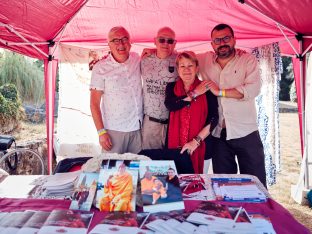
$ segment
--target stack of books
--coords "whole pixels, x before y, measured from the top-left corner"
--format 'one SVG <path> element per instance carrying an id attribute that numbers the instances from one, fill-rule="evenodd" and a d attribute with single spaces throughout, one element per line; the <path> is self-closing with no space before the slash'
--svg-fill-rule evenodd
<path id="1" fill-rule="evenodd" d="M 220 200 L 238 202 L 267 202 L 267 197 L 258 187 L 256 183 L 249 178 L 211 178 L 212 186 L 216 196 L 216 200 Z"/>

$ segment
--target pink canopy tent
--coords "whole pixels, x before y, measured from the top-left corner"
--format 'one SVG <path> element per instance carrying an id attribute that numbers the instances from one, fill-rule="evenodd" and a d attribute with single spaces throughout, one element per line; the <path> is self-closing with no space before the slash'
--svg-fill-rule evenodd
<path id="1" fill-rule="evenodd" d="M 179 47 L 193 49 L 197 51 L 209 50 L 210 38 L 210 31 L 217 23 L 227 23 L 233 27 L 237 41 L 237 46 L 244 48 L 251 48 L 274 42 L 279 42 L 282 53 L 294 57 L 295 63 L 295 77 L 297 88 L 302 144 L 304 145 L 305 128 L 304 124 L 305 82 L 305 65 L 306 53 L 311 50 L 312 34 L 312 21 L 310 17 L 312 6 L 309 0 L 296 1 L 286 0 L 181 0 L 88 0 L 53 0 L 47 1 L 25 0 L 1 0 L 0 5 L 0 47 L 8 49 L 32 57 L 45 60 L 45 72 L 47 111 L 49 169 L 51 173 L 51 164 L 53 142 L 52 138 L 53 130 L 54 89 L 57 59 L 55 51 L 59 43 L 95 47 L 99 46 L 103 47 L 107 46 L 107 33 L 112 26 L 122 25 L 129 30 L 132 42 L 138 45 L 152 42 L 156 32 L 161 27 L 170 25 L 176 32 Z"/>

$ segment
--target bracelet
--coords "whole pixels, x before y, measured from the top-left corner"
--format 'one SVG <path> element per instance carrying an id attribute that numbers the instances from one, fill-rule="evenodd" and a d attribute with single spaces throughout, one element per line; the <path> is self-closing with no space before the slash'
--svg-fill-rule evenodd
<path id="1" fill-rule="evenodd" d="M 98 132 L 98 136 L 101 136 L 107 133 L 107 130 L 104 128 L 101 129 L 96 132 Z"/>
<path id="2" fill-rule="evenodd" d="M 200 145 L 203 139 L 199 136 L 198 135 L 192 139 L 195 140 L 198 146 Z"/>
<path id="3" fill-rule="evenodd" d="M 193 91 L 190 91 L 186 94 L 193 100 L 197 98 L 195 97 L 199 96 Z"/>
<path id="4" fill-rule="evenodd" d="M 222 97 L 225 97 L 225 89 L 222 89 Z"/>
<path id="5" fill-rule="evenodd" d="M 222 90 L 220 88 L 218 96 L 221 97 L 222 97 Z"/>

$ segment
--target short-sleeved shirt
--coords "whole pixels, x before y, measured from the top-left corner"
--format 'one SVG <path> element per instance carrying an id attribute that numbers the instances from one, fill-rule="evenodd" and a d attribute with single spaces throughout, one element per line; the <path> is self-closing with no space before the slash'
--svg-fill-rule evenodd
<path id="1" fill-rule="evenodd" d="M 129 58 L 123 63 L 118 63 L 111 54 L 107 58 L 103 59 L 96 64 L 93 69 L 91 78 L 90 89 L 95 89 L 103 91 L 101 106 L 101 110 L 103 122 L 106 129 L 124 132 L 129 132 L 138 130 L 141 126 L 143 115 L 142 85 L 140 67 L 140 58 L 138 54 L 130 52 Z"/>
<path id="2" fill-rule="evenodd" d="M 164 59 L 161 59 L 156 56 L 156 54 L 152 54 L 151 56 L 144 58 L 141 62 L 141 68 L 143 84 L 144 114 L 155 118 L 164 120 L 168 119 L 169 113 L 167 109 L 164 104 L 166 87 L 169 82 L 175 81 L 178 75 L 175 62 L 177 54 L 173 54 L 168 57 Z"/>
<path id="3" fill-rule="evenodd" d="M 227 140 L 239 138 L 246 136 L 255 131 L 258 130 L 257 119 L 257 115 L 255 103 L 255 97 L 260 93 L 261 85 L 260 73 L 259 72 L 258 63 L 256 59 L 253 55 L 246 53 L 236 53 L 235 57 L 227 63 L 223 70 L 217 62 L 215 53 L 211 52 L 209 52 L 202 54 L 198 54 L 200 73 L 204 80 L 211 80 L 217 84 L 220 89 L 228 89 L 235 88 L 245 96 L 241 99 L 219 97 L 218 99 L 219 123 L 212 133 L 214 137 L 219 137 L 223 126 L 222 125 L 223 121 L 225 121 L 227 136 Z"/>

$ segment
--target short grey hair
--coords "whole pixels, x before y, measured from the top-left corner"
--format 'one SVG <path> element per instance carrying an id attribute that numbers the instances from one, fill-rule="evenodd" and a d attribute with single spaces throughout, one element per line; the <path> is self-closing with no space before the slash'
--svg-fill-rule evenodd
<path id="1" fill-rule="evenodd" d="M 109 32 L 108 33 L 108 39 L 110 40 L 114 38 L 111 38 L 113 34 L 117 32 L 118 31 L 125 31 L 126 33 L 128 38 L 130 39 L 130 35 L 128 31 L 122 26 L 118 26 L 111 28 Z"/>

